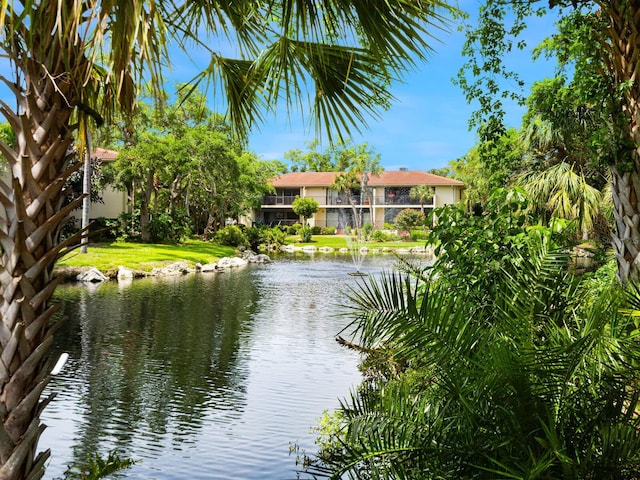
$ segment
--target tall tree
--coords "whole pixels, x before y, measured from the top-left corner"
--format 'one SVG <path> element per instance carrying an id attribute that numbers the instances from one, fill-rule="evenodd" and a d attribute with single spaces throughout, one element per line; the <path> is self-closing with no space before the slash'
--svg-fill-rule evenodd
<path id="1" fill-rule="evenodd" d="M 640 23 L 638 19 L 640 0 L 602 0 L 565 2 L 553 0 L 548 3 L 560 20 L 557 48 L 559 62 L 573 70 L 573 87 L 582 94 L 586 104 L 597 105 L 602 120 L 600 134 L 594 138 L 593 149 L 599 160 L 610 167 L 612 178 L 616 228 L 613 240 L 621 281 L 640 278 L 640 127 L 640 84 L 636 79 L 640 66 Z M 525 44 L 520 36 L 526 26 L 527 17 L 544 13 L 546 6 L 534 1 L 513 1 L 501 2 L 489 0 L 481 5 L 478 26 L 469 30 L 464 50 L 469 56 L 469 61 L 459 79 L 469 98 L 479 100 L 481 107 L 474 119 L 475 124 L 489 125 L 488 132 L 501 131 L 504 112 L 501 97 L 513 94 L 501 88 L 497 79 L 503 74 L 523 85 L 514 73 L 507 69 L 502 61 L 505 52 Z M 464 72 L 469 72 L 469 79 Z"/>
<path id="2" fill-rule="evenodd" d="M 600 118 L 600 111 L 592 104 L 585 103 L 580 91 L 573 85 L 567 85 L 563 75 L 535 83 L 526 103 L 528 109 L 524 117 L 522 135 L 527 152 L 526 171 L 515 180 L 524 187 L 537 202 L 553 217 L 575 220 L 582 235 L 586 237 L 593 225 L 607 226 L 606 217 L 603 213 L 604 199 L 603 191 L 607 183 L 607 167 L 598 161 L 589 146 L 597 139 L 599 126 L 607 120 Z M 556 41 L 547 41 L 542 48 L 552 50 Z"/>
<path id="3" fill-rule="evenodd" d="M 298 171 L 305 172 L 307 171 L 316 172 L 337 171 L 337 166 L 331 157 L 328 151 L 323 152 L 317 151 L 320 144 L 319 140 L 315 139 L 306 143 L 307 151 L 305 152 L 299 149 L 290 150 L 284 154 L 284 158 L 291 163 L 291 171 Z"/>
<path id="4" fill-rule="evenodd" d="M 491 183 L 490 175 L 481 160 L 477 145 L 469 150 L 466 154 L 457 159 L 449 161 L 449 169 L 451 172 L 451 177 L 465 183 L 464 197 L 468 207 L 475 205 L 481 205 L 485 203 L 493 188 L 496 188 L 500 186 Z"/>
<path id="5" fill-rule="evenodd" d="M 51 323 L 56 307 L 49 302 L 58 282 L 52 275 L 56 260 L 79 242 L 81 233 L 62 241 L 59 232 L 66 216 L 81 200 L 62 207 L 62 186 L 80 163 L 72 164 L 74 137 L 83 131 L 84 122 L 109 120 L 117 109 L 128 113 L 136 107 L 137 87 L 145 76 L 155 91 L 161 91 L 162 66 L 170 63 L 168 43 L 188 49 L 199 48 L 211 56 L 208 66 L 193 82 L 212 81 L 228 106 L 228 118 L 240 136 L 264 119 L 264 114 L 282 98 L 287 106 L 304 106 L 303 99 L 312 98 L 312 116 L 318 128 L 324 127 L 334 136 L 347 133 L 391 98 L 389 83 L 418 59 L 426 59 L 435 30 L 440 27 L 447 6 L 438 1 L 389 0 L 384 2 L 330 0 L 321 3 L 289 1 L 202 1 L 126 0 L 73 2 L 65 0 L 0 0 L 0 50 L 12 67 L 1 71 L 0 79 L 15 96 L 16 109 L 2 100 L 0 110 L 16 134 L 17 148 L 0 142 L 0 152 L 8 160 L 12 178 L 10 184 L 0 183 L 0 202 L 5 213 L 0 226 L 0 317 L 0 479 L 40 478 L 49 452 L 36 456 L 41 427 L 39 416 L 44 406 L 38 398 L 49 381 L 47 351 L 57 325 Z M 234 45 L 241 58 L 229 58 L 209 48 L 213 44 Z"/>
<path id="6" fill-rule="evenodd" d="M 291 171 L 330 172 L 343 172 L 352 170 L 358 173 L 369 172 L 378 173 L 383 170 L 380 164 L 380 156 L 367 143 L 355 144 L 350 140 L 338 141 L 327 146 L 323 152 L 319 151 L 320 142 L 316 139 L 307 143 L 307 152 L 297 149 L 285 153 L 284 157 L 292 163 Z"/>

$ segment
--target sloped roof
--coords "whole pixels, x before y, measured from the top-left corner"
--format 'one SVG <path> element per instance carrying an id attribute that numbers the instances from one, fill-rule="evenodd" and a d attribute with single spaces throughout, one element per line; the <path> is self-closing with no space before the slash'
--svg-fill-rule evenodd
<path id="1" fill-rule="evenodd" d="M 463 182 L 449 178 L 440 176 L 425 172 L 413 170 L 414 171 L 385 171 L 378 175 L 369 174 L 368 186 L 372 187 L 377 186 L 413 186 L 418 185 L 441 186 L 464 186 Z M 272 186 L 283 188 L 290 187 L 328 187 L 333 183 L 335 178 L 341 172 L 294 172 L 281 175 L 272 179 Z"/>
<path id="2" fill-rule="evenodd" d="M 117 151 L 100 148 L 95 148 L 93 152 L 93 158 L 96 158 L 102 161 L 114 161 L 118 155 Z"/>

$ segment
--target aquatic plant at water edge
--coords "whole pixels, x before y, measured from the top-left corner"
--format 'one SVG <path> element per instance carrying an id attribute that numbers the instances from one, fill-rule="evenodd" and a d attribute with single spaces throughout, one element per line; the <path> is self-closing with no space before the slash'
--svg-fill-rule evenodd
<path id="1" fill-rule="evenodd" d="M 133 459 L 125 457 L 121 457 L 117 450 L 112 450 L 104 457 L 96 453 L 86 459 L 86 462 L 80 463 L 75 463 L 70 465 L 65 473 L 64 480 L 96 480 L 105 478 L 130 467 L 136 463 Z"/>

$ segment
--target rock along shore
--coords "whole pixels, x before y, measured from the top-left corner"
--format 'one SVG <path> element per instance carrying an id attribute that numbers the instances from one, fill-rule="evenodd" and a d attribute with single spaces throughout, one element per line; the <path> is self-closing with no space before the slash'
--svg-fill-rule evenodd
<path id="1" fill-rule="evenodd" d="M 63 278 L 63 281 L 69 282 L 74 281 L 86 283 L 98 283 L 113 279 L 120 281 L 129 281 L 135 278 L 154 277 L 163 277 L 183 275 L 190 273 L 204 273 L 221 272 L 227 269 L 245 266 L 251 263 L 271 263 L 271 258 L 265 254 L 257 254 L 247 249 L 239 257 L 223 257 L 218 262 L 204 265 L 199 263 L 192 267 L 185 261 L 177 261 L 162 267 L 155 268 L 150 271 L 134 270 L 120 265 L 117 270 L 102 272 L 94 267 L 60 267 L 56 269 L 55 275 Z"/>
<path id="2" fill-rule="evenodd" d="M 236 257 L 223 257 L 217 263 L 207 264 L 197 264 L 192 267 L 185 261 L 177 261 L 162 267 L 155 268 L 150 271 L 135 270 L 122 266 L 115 270 L 103 272 L 94 267 L 60 267 L 56 269 L 55 276 L 63 277 L 63 281 L 68 282 L 100 283 L 110 279 L 116 279 L 122 282 L 130 281 L 136 278 L 155 277 L 163 277 L 183 275 L 190 273 L 201 273 L 222 272 L 230 268 L 242 267 L 251 263 L 271 263 L 271 259 L 267 254 L 254 252 L 250 250 L 246 250 Z M 359 254 L 379 254 L 394 253 L 400 255 L 420 255 L 430 259 L 434 257 L 433 247 L 393 248 L 371 248 L 367 246 L 358 247 Z M 317 253 L 351 253 L 351 249 L 345 248 L 335 249 L 331 247 L 317 247 L 310 245 L 300 247 L 289 245 L 278 247 L 277 251 L 288 253 L 300 252 L 310 254 Z"/>

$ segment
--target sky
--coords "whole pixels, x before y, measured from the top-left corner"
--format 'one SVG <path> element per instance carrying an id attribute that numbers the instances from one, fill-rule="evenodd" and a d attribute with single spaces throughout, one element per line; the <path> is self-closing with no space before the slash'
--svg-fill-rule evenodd
<path id="1" fill-rule="evenodd" d="M 428 61 L 417 65 L 416 69 L 407 73 L 402 82 L 393 85 L 390 92 L 397 98 L 388 111 L 382 111 L 379 119 L 371 118 L 360 134 L 354 134 L 350 139 L 356 144 L 367 143 L 373 152 L 380 155 L 380 164 L 387 170 L 409 169 L 424 170 L 446 167 L 449 161 L 461 157 L 476 144 L 476 134 L 468 128 L 468 121 L 475 107 L 467 104 L 462 90 L 451 82 L 466 59 L 460 54 L 465 35 L 453 27 L 451 32 L 437 32 L 432 44 L 434 51 Z M 298 115 L 279 110 L 276 116 L 267 116 L 265 123 L 254 130 L 250 135 L 248 148 L 264 160 L 284 160 L 284 153 L 294 149 L 306 150 L 307 143 L 314 139 L 315 130 Z M 547 18 L 535 18 L 530 21 L 525 37 L 530 48 L 509 58 L 508 65 L 514 68 L 527 83 L 524 94 L 529 91 L 531 83 L 553 75 L 554 66 L 542 60 L 532 61 L 530 50 L 553 31 L 553 21 Z M 206 66 L 207 58 L 194 56 L 189 60 L 176 53 L 170 75 L 170 81 L 183 82 L 192 78 L 200 69 Z M 511 103 L 507 108 L 507 126 L 519 128 L 524 109 Z M 459 7 L 471 14 L 478 11 L 478 0 L 459 0 Z M 0 85 L 0 98 L 6 98 L 2 90 Z M 326 140 L 320 148 L 326 147 Z"/>
<path id="2" fill-rule="evenodd" d="M 380 163 L 387 170 L 397 170 L 403 168 L 427 171 L 434 168 L 446 167 L 449 161 L 464 156 L 477 142 L 475 133 L 469 130 L 468 122 L 475 107 L 467 104 L 462 90 L 452 82 L 465 60 L 461 54 L 465 34 L 454 30 L 448 34 L 436 34 L 439 42 L 432 45 L 435 51 L 427 63 L 419 64 L 417 70 L 409 73 L 401 84 L 396 84 L 391 91 L 397 100 L 388 111 L 383 111 L 380 120 L 371 119 L 362 133 L 351 137 L 354 144 L 367 143 L 380 157 Z M 270 121 L 250 136 L 249 148 L 265 160 L 282 159 L 285 152 L 294 149 L 306 150 L 306 143 L 314 138 L 314 130 L 300 121 L 287 122 L 285 114 L 278 118 Z M 509 65 L 513 66 L 527 83 L 525 94 L 529 91 L 531 83 L 554 75 L 554 65 L 541 59 L 533 63 L 530 50 L 553 31 L 553 21 L 549 19 L 533 19 L 525 36 L 531 48 L 510 58 Z M 507 109 L 508 126 L 520 128 L 524 108 L 511 103 Z M 470 0 L 463 0 L 460 7 L 471 12 L 477 11 L 478 2 Z"/>

